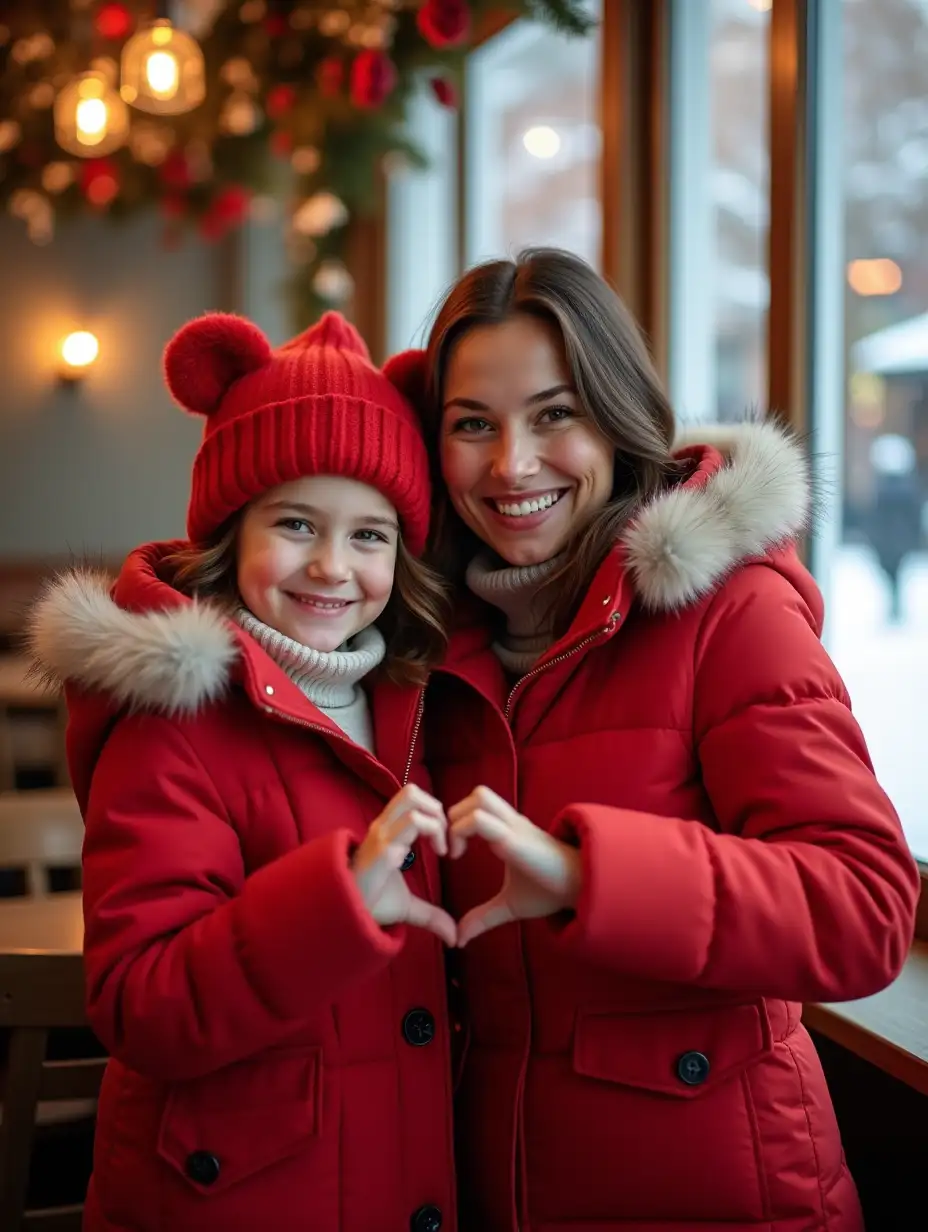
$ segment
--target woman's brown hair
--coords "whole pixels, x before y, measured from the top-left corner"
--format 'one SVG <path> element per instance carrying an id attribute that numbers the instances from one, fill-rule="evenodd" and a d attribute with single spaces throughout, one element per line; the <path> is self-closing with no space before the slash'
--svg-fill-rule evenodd
<path id="1" fill-rule="evenodd" d="M 453 287 L 438 312 L 427 346 L 424 417 L 436 471 L 442 416 L 445 373 L 455 344 L 473 327 L 501 324 L 522 313 L 554 324 L 562 338 L 566 360 L 576 391 L 590 420 L 615 448 L 615 470 L 611 499 L 576 535 L 566 549 L 565 561 L 544 589 L 555 597 L 549 610 L 558 636 L 565 632 L 601 564 L 634 511 L 666 485 L 675 470 L 671 452 L 675 426 L 673 413 L 637 325 L 618 295 L 588 264 L 574 254 L 551 248 L 528 248 L 512 260 L 495 260 L 474 267 Z M 438 473 L 435 483 L 436 500 L 429 556 L 444 577 L 460 586 L 467 563 L 481 544 L 455 513 Z"/>
<path id="2" fill-rule="evenodd" d="M 394 682 L 420 686 L 425 684 L 430 670 L 442 657 L 446 648 L 449 607 L 447 588 L 436 571 L 407 551 L 400 534 L 398 541 L 393 591 L 387 606 L 377 623 L 386 641 L 385 672 Z M 226 610 L 233 610 L 241 601 L 237 586 L 237 539 L 244 510 L 232 516 L 205 544 L 192 544 L 167 557 L 162 566 L 166 577 L 176 589 L 193 598 L 214 603 Z"/>

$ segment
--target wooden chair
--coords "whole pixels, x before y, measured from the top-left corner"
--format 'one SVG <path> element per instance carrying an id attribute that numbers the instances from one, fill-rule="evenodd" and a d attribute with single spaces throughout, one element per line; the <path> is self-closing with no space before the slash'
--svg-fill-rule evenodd
<path id="1" fill-rule="evenodd" d="M 77 802 L 71 789 L 56 789 L 0 793 L 0 868 L 7 870 L 24 870 L 28 895 L 42 898 L 50 893 L 50 869 L 74 870 L 79 877 L 84 828 Z"/>
<path id="2" fill-rule="evenodd" d="M 43 778 L 61 788 L 68 784 L 65 744 L 66 710 L 61 696 L 30 675 L 29 661 L 20 654 L 0 653 L 0 792 L 15 790 L 19 774 L 33 775 L 40 772 Z"/>
<path id="3" fill-rule="evenodd" d="M 79 954 L 57 953 L 0 953 L 0 1029 L 9 1036 L 0 1127 L 0 1227 L 5 1232 L 80 1232 L 83 1204 L 27 1209 L 30 1166 L 40 1118 L 39 1109 L 42 1102 L 96 1101 L 106 1062 L 104 1057 L 48 1060 L 49 1033 L 56 1028 L 80 1027 L 85 1024 L 83 972 Z"/>

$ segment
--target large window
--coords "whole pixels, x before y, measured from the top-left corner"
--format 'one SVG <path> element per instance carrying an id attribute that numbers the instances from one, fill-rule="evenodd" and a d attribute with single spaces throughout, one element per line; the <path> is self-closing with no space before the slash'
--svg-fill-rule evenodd
<path id="1" fill-rule="evenodd" d="M 781 187 L 799 167 L 795 199 L 781 189 L 782 216 L 772 217 L 769 98 L 784 96 L 771 90 L 770 44 L 785 34 L 771 30 L 771 0 L 674 0 L 672 5 L 670 131 L 670 377 L 675 403 L 685 418 L 735 420 L 753 405 L 782 412 L 808 431 L 821 485 L 809 560 L 825 592 L 828 614 L 823 638 L 848 686 L 855 713 L 865 733 L 878 776 L 897 808 L 914 852 L 928 861 L 928 281 L 928 0 L 811 0 L 794 8 L 784 0 L 782 14 L 810 15 L 808 99 L 797 71 L 797 114 L 805 117 L 810 160 L 803 164 L 799 130 L 777 156 L 794 162 L 780 169 Z M 805 260 L 787 275 L 791 308 L 778 327 L 794 332 L 785 352 L 792 357 L 809 405 L 767 407 L 770 284 L 767 256 L 771 227 L 787 227 L 795 237 L 808 225 Z M 797 70 L 801 59 L 780 56 L 780 72 Z M 805 350 L 794 339 L 806 329 L 811 346 Z"/>
<path id="2" fill-rule="evenodd" d="M 469 56 L 466 81 L 465 252 L 467 265 L 486 258 L 513 255 L 523 246 L 546 243 L 569 249 L 599 266 L 601 248 L 599 86 L 599 37 L 578 39 L 559 36 L 546 27 L 519 20 Z"/>
<path id="3" fill-rule="evenodd" d="M 744 0 L 676 0 L 672 7 L 670 156 L 671 160 L 670 215 L 671 219 L 670 382 L 674 403 L 683 418 L 701 421 L 741 419 L 747 408 L 763 407 L 766 399 L 766 321 L 769 298 L 767 249 L 769 217 L 768 64 L 769 4 Z"/>
<path id="4" fill-rule="evenodd" d="M 843 233 L 843 261 L 834 273 L 842 282 L 843 321 L 839 405 L 819 410 L 840 416 L 841 459 L 838 528 L 829 571 L 829 647 L 847 683 L 880 778 L 895 803 L 915 853 L 928 861 L 928 430 L 928 4 L 922 0 L 830 0 L 841 6 L 841 80 L 823 109 L 821 141 L 837 140 L 842 153 L 840 217 L 832 221 Z"/>

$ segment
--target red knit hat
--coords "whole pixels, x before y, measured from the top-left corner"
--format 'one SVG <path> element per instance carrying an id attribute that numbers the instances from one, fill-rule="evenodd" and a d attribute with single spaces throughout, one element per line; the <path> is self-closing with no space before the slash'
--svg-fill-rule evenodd
<path id="1" fill-rule="evenodd" d="M 183 326 L 166 347 L 164 362 L 167 384 L 175 400 L 186 410 L 206 416 L 203 440 L 194 462 L 186 532 L 193 542 L 202 543 L 231 515 L 274 486 L 309 475 L 339 475 L 359 480 L 381 491 L 397 509 L 406 546 L 416 555 L 424 549 L 428 526 L 430 494 L 428 459 L 418 420 L 402 392 L 373 365 L 366 345 L 355 329 L 337 312 L 327 312 L 319 322 L 275 352 L 258 326 L 232 314 L 210 313 Z"/>

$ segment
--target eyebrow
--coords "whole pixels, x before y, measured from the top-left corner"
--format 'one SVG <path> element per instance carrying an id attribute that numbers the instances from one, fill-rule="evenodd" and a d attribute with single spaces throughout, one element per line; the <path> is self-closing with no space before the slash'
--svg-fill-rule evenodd
<path id="1" fill-rule="evenodd" d="M 576 394 L 575 388 L 570 383 L 563 383 L 531 395 L 523 405 L 530 406 L 544 402 L 559 394 L 566 393 Z M 478 411 L 487 411 L 491 409 L 488 405 L 476 400 L 464 398 L 455 398 L 445 402 L 443 410 L 456 406 L 467 410 Z"/>
<path id="2" fill-rule="evenodd" d="M 281 511 L 286 510 L 317 518 L 328 516 L 324 512 L 313 506 L 299 502 L 283 500 L 271 502 L 265 507 L 270 510 Z M 398 522 L 393 518 L 374 515 L 362 515 L 353 519 L 354 523 L 376 526 L 381 526 L 399 531 Z"/>

